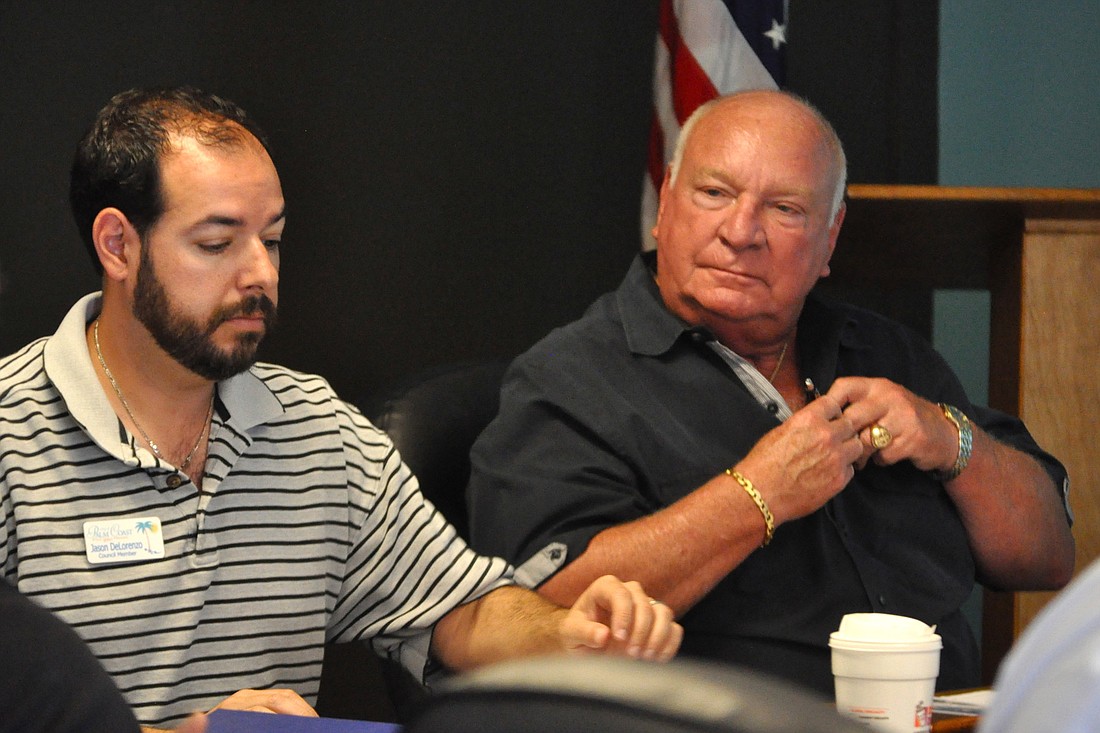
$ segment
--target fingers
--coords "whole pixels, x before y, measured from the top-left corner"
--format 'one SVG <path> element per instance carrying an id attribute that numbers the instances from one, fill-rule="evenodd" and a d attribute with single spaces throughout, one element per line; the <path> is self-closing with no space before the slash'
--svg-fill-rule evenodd
<path id="1" fill-rule="evenodd" d="M 835 396 L 830 393 L 821 396 L 806 405 L 804 410 L 819 413 L 822 418 L 827 421 L 832 421 L 837 419 L 842 416 L 844 407 L 846 403 L 842 402 Z"/>
<path id="2" fill-rule="evenodd" d="M 864 451 L 858 426 L 853 422 L 852 417 L 847 410 L 847 405 L 830 393 L 825 395 L 814 401 L 813 405 L 820 405 L 819 410 L 831 431 L 832 439 L 836 441 L 841 458 L 845 465 L 854 465 L 858 468 L 865 464 L 871 453 Z"/>
<path id="3" fill-rule="evenodd" d="M 676 622 L 671 608 L 650 598 L 637 582 L 623 583 L 613 576 L 603 576 L 595 581 L 575 603 L 572 610 L 585 616 L 583 627 L 577 619 L 573 619 L 574 629 L 584 637 L 583 646 L 609 653 L 623 654 L 636 658 L 664 661 L 674 656 L 682 641 L 683 629 Z"/>
<path id="4" fill-rule="evenodd" d="M 649 599 L 655 618 L 650 627 L 650 632 L 643 643 L 638 646 L 641 657 L 648 660 L 666 661 L 674 657 L 680 646 L 683 636 L 683 629 L 674 619 L 674 614 L 671 608 L 665 604 L 655 599 Z"/>
<path id="5" fill-rule="evenodd" d="M 632 610 L 631 624 L 628 633 L 626 653 L 631 657 L 649 659 L 669 659 L 678 648 L 682 630 L 678 636 L 674 631 L 680 627 L 674 620 L 672 609 L 658 600 L 650 598 L 639 583 L 631 581 L 624 584 L 631 594 Z M 676 641 L 669 652 L 670 642 L 675 635 Z"/>
<path id="6" fill-rule="evenodd" d="M 217 705 L 214 709 L 226 709 L 314 717 L 318 717 L 316 711 L 300 696 L 292 690 L 286 689 L 272 689 L 268 690 L 242 690 L 237 692 Z"/>
<path id="7" fill-rule="evenodd" d="M 838 378 L 831 386 L 825 397 L 833 399 L 843 411 L 845 416 L 852 422 L 854 429 L 861 431 L 885 416 L 891 404 L 897 399 L 897 395 L 890 394 L 891 388 L 898 387 L 887 379 L 869 378 L 850 378 Z"/>
<path id="8" fill-rule="evenodd" d="M 939 466 L 953 446 L 951 432 L 947 431 L 940 417 L 942 410 L 935 404 L 886 379 L 849 377 L 836 380 L 826 396 L 832 397 L 843 405 L 844 414 L 858 432 L 858 438 L 863 447 L 862 457 L 857 463 L 857 469 L 871 460 L 880 465 L 891 465 L 907 459 L 922 470 Z"/>

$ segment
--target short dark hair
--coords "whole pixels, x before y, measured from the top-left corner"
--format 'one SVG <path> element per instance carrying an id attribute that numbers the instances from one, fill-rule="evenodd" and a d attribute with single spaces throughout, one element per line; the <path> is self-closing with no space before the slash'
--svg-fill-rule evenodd
<path id="1" fill-rule="evenodd" d="M 77 226 L 97 271 L 103 272 L 92 238 L 92 225 L 99 212 L 108 207 L 118 208 L 129 220 L 142 238 L 163 213 L 164 205 L 159 163 L 162 155 L 168 152 L 172 135 L 188 135 L 210 146 L 233 146 L 244 142 L 246 133 L 254 136 L 266 150 L 269 146 L 265 134 L 243 109 L 231 101 L 189 86 L 127 90 L 114 96 L 100 111 L 77 147 L 70 174 L 70 205 Z"/>

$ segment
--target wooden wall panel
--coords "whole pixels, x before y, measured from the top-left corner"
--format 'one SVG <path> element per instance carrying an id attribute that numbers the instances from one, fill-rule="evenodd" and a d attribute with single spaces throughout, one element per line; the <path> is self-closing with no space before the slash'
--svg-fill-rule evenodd
<path id="1" fill-rule="evenodd" d="M 1028 220 L 1024 230 L 1022 258 L 1021 319 L 1020 413 L 1036 438 L 1065 462 L 1071 476 L 1071 506 L 1074 512 L 1078 572 L 1100 556 L 1100 454 L 1098 443 L 1096 406 L 1100 406 L 1100 245 L 1100 221 Z M 1050 593 L 1016 594 L 1015 632 L 1019 633 L 1049 599 Z"/>

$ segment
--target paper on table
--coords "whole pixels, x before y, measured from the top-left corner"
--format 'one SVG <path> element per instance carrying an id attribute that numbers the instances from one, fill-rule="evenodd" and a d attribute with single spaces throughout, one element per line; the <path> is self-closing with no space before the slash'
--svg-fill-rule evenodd
<path id="1" fill-rule="evenodd" d="M 331 718 L 317 718 L 220 709 L 211 712 L 208 717 L 207 733 L 400 733 L 403 727 L 390 723 L 370 722 Z"/>
<path id="2" fill-rule="evenodd" d="M 938 695 L 933 698 L 933 713 L 960 715 L 981 715 L 988 707 L 992 700 L 994 691 L 990 688 L 943 695 Z"/>

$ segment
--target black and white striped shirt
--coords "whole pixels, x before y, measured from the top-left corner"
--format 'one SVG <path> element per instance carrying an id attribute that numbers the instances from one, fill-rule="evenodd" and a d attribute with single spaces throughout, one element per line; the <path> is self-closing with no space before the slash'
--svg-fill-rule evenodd
<path id="1" fill-rule="evenodd" d="M 264 363 L 219 384 L 202 493 L 173 467 L 158 460 L 121 426 L 97 380 L 83 334 L 100 307 L 98 295 L 78 301 L 53 337 L 36 341 L 0 362 L 0 562 L 5 578 L 74 627 L 104 664 L 144 725 L 166 726 L 195 709 L 207 709 L 241 688 L 288 687 L 315 703 L 324 642 L 372 639 L 373 646 L 420 675 L 426 663 L 432 625 L 451 608 L 510 581 L 510 570 L 502 560 L 475 555 L 426 500 L 387 436 L 336 396 L 323 379 Z M 164 554 L 143 561 L 91 564 L 85 537 L 85 527 L 137 525 L 162 534 Z"/>

